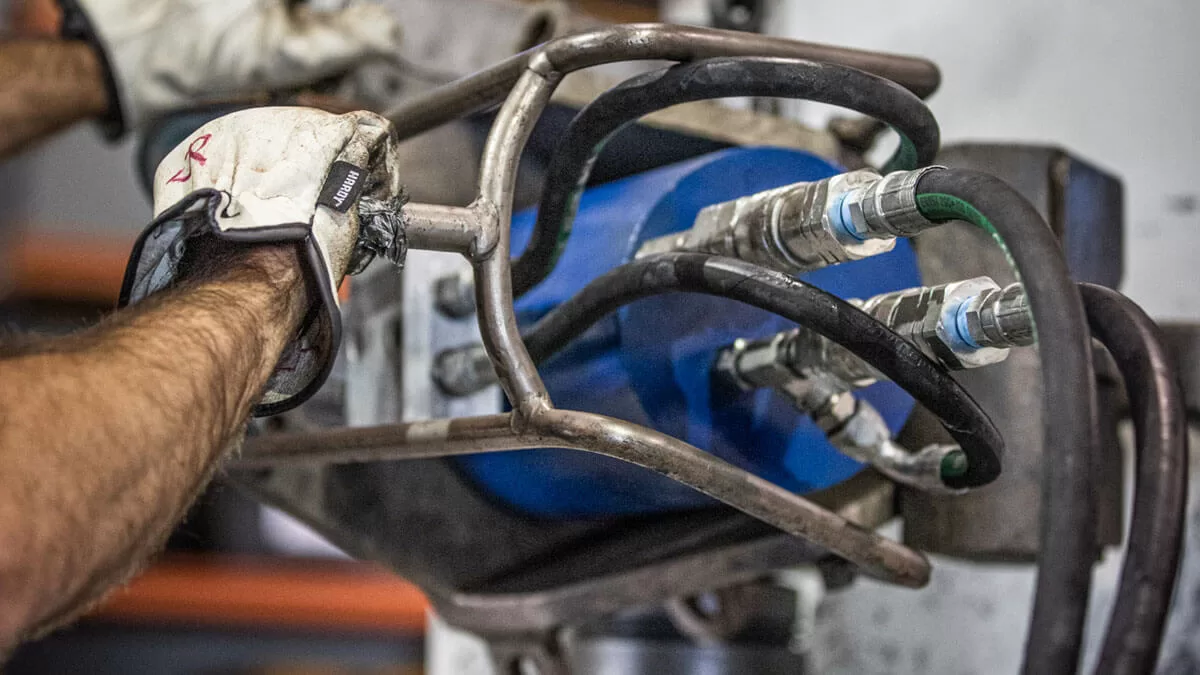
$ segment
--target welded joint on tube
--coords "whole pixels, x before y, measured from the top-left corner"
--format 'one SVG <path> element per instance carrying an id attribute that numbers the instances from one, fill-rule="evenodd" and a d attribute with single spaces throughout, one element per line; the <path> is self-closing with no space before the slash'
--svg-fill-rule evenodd
<path id="1" fill-rule="evenodd" d="M 559 68 L 555 65 L 547 54 L 544 48 L 538 48 L 531 56 L 525 69 L 547 80 L 556 79 L 560 79 L 563 75 Z"/>
<path id="2" fill-rule="evenodd" d="M 469 210 L 475 214 L 476 226 L 476 232 L 469 249 L 465 254 L 473 262 L 478 263 L 489 259 L 498 247 L 501 237 L 499 207 L 483 197 L 479 197 L 469 205 Z"/>

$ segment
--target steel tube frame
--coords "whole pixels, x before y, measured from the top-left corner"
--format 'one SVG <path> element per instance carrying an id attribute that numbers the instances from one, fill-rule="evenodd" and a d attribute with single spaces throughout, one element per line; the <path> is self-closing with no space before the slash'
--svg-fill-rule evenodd
<path id="1" fill-rule="evenodd" d="M 520 433 L 513 430 L 513 413 L 362 428 L 268 435 L 250 441 L 237 461 L 238 468 L 261 468 L 285 462 L 338 463 L 425 458 L 511 450 L 556 447 L 604 454 L 656 471 L 858 564 L 865 572 L 881 580 L 916 588 L 928 582 L 929 564 L 922 554 L 859 526 L 805 498 L 758 477 L 678 439 L 629 422 L 591 413 L 543 408 Z"/>
<path id="2" fill-rule="evenodd" d="M 519 333 L 513 305 L 510 257 L 510 224 L 518 163 L 533 128 L 562 77 L 573 70 L 611 62 L 634 60 L 681 60 L 736 55 L 786 56 L 835 61 L 922 85 L 927 93 L 937 86 L 937 68 L 928 62 L 718 30 L 642 24 L 601 29 L 557 39 L 481 73 L 444 87 L 400 114 L 411 118 L 396 120 L 402 134 L 430 127 L 493 101 L 504 91 L 509 91 L 493 125 L 483 153 L 478 198 L 467 208 L 409 204 L 404 210 L 410 224 L 409 246 L 461 252 L 474 266 L 479 325 L 483 342 L 514 410 L 510 414 L 425 421 L 363 429 L 345 429 L 250 438 L 237 465 L 250 467 L 300 461 L 341 462 L 443 456 L 527 448 L 568 448 L 607 455 L 657 471 L 781 529 L 842 556 L 882 580 L 915 588 L 927 584 L 931 567 L 923 554 L 855 525 L 831 511 L 680 440 L 629 422 L 584 412 L 555 409 Z M 420 107 L 440 100 L 438 115 Z"/>
<path id="3" fill-rule="evenodd" d="M 772 56 L 813 60 L 849 66 L 892 80 L 924 99 L 939 88 L 941 76 L 937 66 L 926 59 L 767 37 L 749 33 L 656 24 L 629 24 L 609 27 L 561 38 L 509 58 L 487 69 L 438 88 L 385 112 L 402 138 L 414 136 L 446 122 L 500 104 L 535 56 L 544 55 L 562 73 L 612 61 L 603 57 L 606 45 L 620 45 L 625 51 L 619 60 L 663 60 L 684 61 L 722 56 Z"/>
<path id="4" fill-rule="evenodd" d="M 402 215 L 408 244 L 410 248 L 458 253 L 471 256 L 478 229 L 477 212 L 470 208 L 420 203 L 410 203 L 403 206 Z"/>

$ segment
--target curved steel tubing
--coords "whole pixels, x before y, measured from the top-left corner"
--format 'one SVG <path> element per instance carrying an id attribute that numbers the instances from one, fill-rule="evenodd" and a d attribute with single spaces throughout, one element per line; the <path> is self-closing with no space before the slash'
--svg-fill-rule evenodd
<path id="1" fill-rule="evenodd" d="M 543 436 L 554 436 L 566 447 L 614 457 L 658 472 L 796 536 L 817 544 L 855 563 L 870 575 L 887 582 L 917 588 L 929 583 L 930 565 L 924 555 L 857 525 L 807 499 L 724 461 L 679 439 L 629 422 L 600 415 L 568 410 L 546 409 L 533 416 L 530 427 Z"/>
<path id="2" fill-rule="evenodd" d="M 339 463 L 423 458 L 534 448 L 566 448 L 606 455 L 656 471 L 859 565 L 867 573 L 886 582 L 916 588 L 927 584 L 931 566 L 922 554 L 852 523 L 833 512 L 682 441 L 635 424 L 595 414 L 546 408 L 529 418 L 522 432 L 512 429 L 512 414 L 416 422 L 396 425 L 268 435 L 249 439 L 240 456 L 233 461 L 234 468 L 262 468 L 285 462 Z"/>
<path id="3" fill-rule="evenodd" d="M 441 121 L 464 113 L 477 104 L 497 101 L 500 93 L 511 88 L 488 137 L 481 163 L 479 197 L 466 209 L 409 204 L 406 217 L 415 228 L 409 245 L 456 251 L 474 262 L 478 318 L 483 342 L 514 410 L 511 414 L 413 422 L 399 425 L 262 436 L 250 439 L 235 466 L 249 468 L 296 461 L 341 462 L 433 457 L 528 448 L 568 448 L 611 456 L 657 471 L 783 530 L 838 554 L 880 579 L 915 588 L 928 582 L 930 566 L 922 554 L 853 524 L 834 513 L 678 439 L 635 424 L 588 413 L 555 409 L 519 333 L 512 298 L 509 230 L 517 170 L 523 150 L 554 89 L 567 72 L 604 63 L 640 59 L 688 60 L 721 55 L 789 56 L 846 63 L 886 75 L 925 76 L 928 91 L 937 86 L 937 69 L 927 62 L 908 59 L 893 73 L 894 58 L 733 32 L 646 24 L 607 28 L 557 39 L 472 77 L 433 92 Z M 419 110 L 402 113 L 428 125 L 430 118 Z M 417 127 L 399 123 L 402 134 Z"/>
<path id="4" fill-rule="evenodd" d="M 382 426 L 322 429 L 310 431 L 269 434 L 248 438 L 240 453 L 232 458 L 230 467 L 240 469 L 261 469 L 288 463 L 309 463 L 330 464 L 444 457 L 498 451 L 552 447 L 555 440 L 535 435 L 513 433 L 511 413 L 450 419 L 427 420 Z"/>
<path id="5" fill-rule="evenodd" d="M 474 248 L 476 301 L 482 340 L 496 370 L 500 384 L 519 418 L 534 410 L 551 405 L 549 396 L 521 337 L 514 310 L 511 276 L 510 247 L 510 228 L 517 171 L 524 148 L 559 79 L 556 74 L 542 75 L 535 71 L 532 65 L 520 78 L 502 107 L 487 139 L 480 169 L 479 195 L 472 207 L 489 216 L 480 218 L 480 240 Z M 536 55 L 532 63 L 541 61 Z"/>
<path id="6" fill-rule="evenodd" d="M 564 72 L 618 60 L 655 60 L 684 61 L 722 56 L 773 56 L 814 60 L 853 67 L 894 81 L 922 98 L 928 98 L 940 85 L 940 72 L 934 63 L 922 58 L 838 47 L 732 31 L 659 24 L 630 24 L 613 26 L 563 37 L 509 58 L 489 68 L 432 90 L 385 112 L 401 137 L 408 138 L 452 120 L 496 105 L 504 99 L 536 54 L 546 55 L 554 68 Z"/>
<path id="7" fill-rule="evenodd" d="M 740 55 L 785 56 L 830 61 L 906 78 L 921 72 L 929 93 L 941 79 L 934 64 L 918 59 L 902 60 L 903 66 L 896 69 L 894 57 L 735 32 L 658 24 L 633 24 L 603 28 L 556 39 L 457 83 L 463 87 L 454 96 L 474 99 L 479 91 L 509 83 L 516 62 L 525 63 L 497 116 L 482 155 L 479 196 L 470 208 L 476 212 L 479 231 L 476 240 L 466 252 L 476 263 L 476 294 L 484 345 L 495 364 L 501 385 L 521 417 L 551 402 L 520 337 L 512 306 L 509 231 L 517 169 L 523 151 L 535 125 L 562 77 L 575 70 L 608 63 L 633 60 L 677 60 Z M 443 107 L 449 120 L 453 108 L 446 100 Z M 454 83 L 442 89 L 453 91 Z"/>

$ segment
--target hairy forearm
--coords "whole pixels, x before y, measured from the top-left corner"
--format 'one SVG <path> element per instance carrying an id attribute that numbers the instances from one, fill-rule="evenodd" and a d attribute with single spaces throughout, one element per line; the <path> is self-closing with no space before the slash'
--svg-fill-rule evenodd
<path id="1" fill-rule="evenodd" d="M 22 635 L 60 623 L 99 597 L 105 589 L 126 579 L 161 543 L 211 474 L 218 460 L 240 438 L 249 413 L 303 311 L 303 284 L 293 250 L 263 247 L 237 259 L 236 263 L 202 281 L 165 293 L 85 333 L 48 344 L 42 351 L 0 362 L 0 568 L 0 596 L 9 606 L 1 609 L 0 654 Z"/>
<path id="2" fill-rule="evenodd" d="M 0 157 L 11 155 L 35 141 L 77 122 L 104 114 L 108 104 L 104 86 L 102 68 L 93 49 L 83 42 L 48 40 L 20 40 L 0 43 Z"/>

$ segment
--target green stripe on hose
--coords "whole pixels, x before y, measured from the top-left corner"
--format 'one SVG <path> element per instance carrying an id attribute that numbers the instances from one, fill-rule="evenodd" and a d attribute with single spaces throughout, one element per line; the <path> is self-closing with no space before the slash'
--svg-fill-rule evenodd
<path id="1" fill-rule="evenodd" d="M 900 142 L 899 146 L 888 161 L 884 165 L 880 171 L 885 175 L 894 171 L 904 171 L 916 169 L 919 165 L 917 150 L 913 142 L 905 135 L 900 132 Z"/>
<path id="2" fill-rule="evenodd" d="M 940 222 L 959 220 L 975 225 L 989 234 L 1003 252 L 1007 262 L 1019 282 L 1021 281 L 1020 273 L 1006 243 L 987 217 L 967 201 L 954 196 L 942 193 L 926 193 L 916 195 L 916 205 L 921 214 L 931 221 Z M 1036 320 L 1031 314 L 1031 321 L 1036 336 Z"/>

